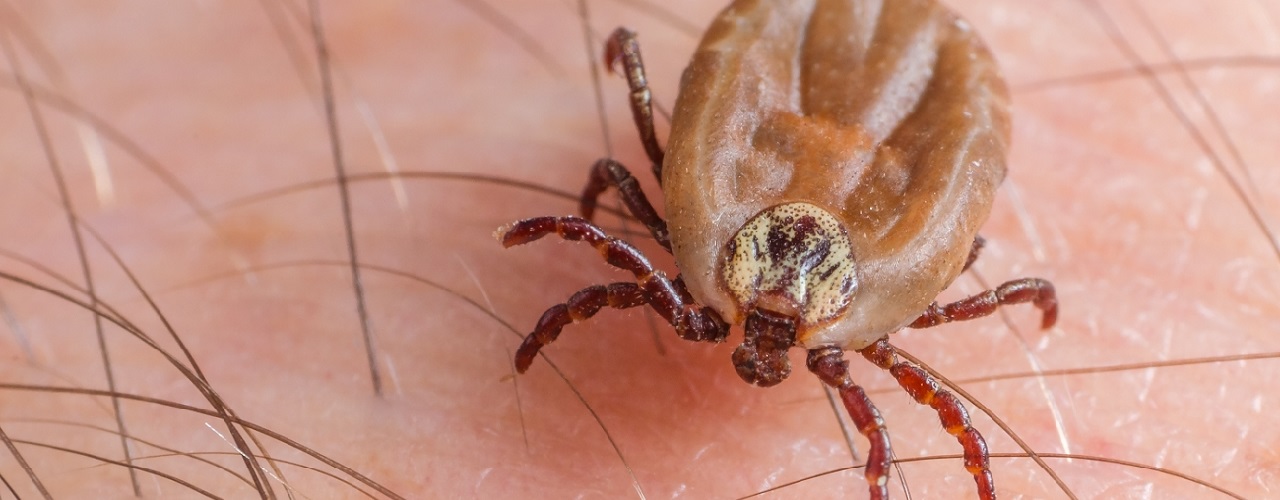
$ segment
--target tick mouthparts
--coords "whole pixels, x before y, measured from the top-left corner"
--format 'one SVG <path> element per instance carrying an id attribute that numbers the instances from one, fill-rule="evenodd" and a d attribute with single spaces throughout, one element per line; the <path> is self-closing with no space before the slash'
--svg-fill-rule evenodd
<path id="1" fill-rule="evenodd" d="M 769 387 L 779 384 L 791 374 L 791 367 L 787 353 L 796 342 L 797 322 L 795 317 L 756 308 L 751 311 L 744 324 L 745 333 L 743 343 L 736 348 L 733 354 L 733 360 L 737 374 L 745 381 L 760 387 Z"/>

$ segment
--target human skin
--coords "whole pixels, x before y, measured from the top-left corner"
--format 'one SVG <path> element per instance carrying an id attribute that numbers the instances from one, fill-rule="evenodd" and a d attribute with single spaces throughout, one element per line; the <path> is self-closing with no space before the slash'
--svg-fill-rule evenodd
<path id="1" fill-rule="evenodd" d="M 511 378 L 510 355 L 543 310 L 587 285 L 630 279 L 583 244 L 549 241 L 503 250 L 491 236 L 496 227 L 524 217 L 573 214 L 575 201 L 496 183 L 407 176 L 402 205 L 388 176 L 349 185 L 360 263 L 403 272 L 439 286 L 365 267 L 362 288 L 375 338 L 384 394 L 374 395 L 361 336 L 314 55 L 309 41 L 295 47 L 306 60 L 297 73 L 261 5 L 104 3 L 68 5 L 39 2 L 15 7 L 66 73 L 61 91 L 25 55 L 22 66 L 34 81 L 77 102 L 136 143 L 210 208 L 214 230 L 151 171 L 103 132 L 114 188 L 113 203 L 96 193 L 78 134 L 65 112 L 42 106 L 76 211 L 108 241 L 159 305 L 212 384 L 241 417 L 285 434 L 409 498 L 584 497 L 737 497 L 853 463 L 832 411 L 796 350 L 791 380 L 766 390 L 739 381 L 728 358 L 741 331 L 719 346 L 687 344 L 657 324 L 658 350 L 644 313 L 605 311 L 587 323 L 570 326 L 525 375 Z M 1057 327 L 1041 332 L 1032 306 L 1008 306 L 1008 315 L 895 334 L 891 341 L 954 381 L 1035 371 L 1027 351 L 1045 371 L 1277 353 L 1279 259 L 1242 200 L 1147 81 L 1111 42 L 1085 3 L 1063 1 L 949 1 L 986 38 L 1012 86 L 1014 130 L 1009 175 L 982 232 L 989 244 L 974 268 L 988 284 L 1034 275 L 1054 281 L 1063 308 Z M 593 161 L 606 154 L 578 16 L 566 1 L 502 1 L 491 5 L 533 36 L 552 66 L 462 2 L 441 0 L 409 4 L 323 3 L 322 18 L 334 57 L 337 111 L 348 173 L 386 172 L 359 106 L 368 106 L 402 172 L 462 172 L 578 192 Z M 1262 358 L 960 384 L 1036 451 L 1118 459 L 1185 473 L 1252 499 L 1280 489 L 1280 434 L 1273 425 L 1280 363 Z M 10 84 L 2 95 L 1 244 L 80 283 L 81 272 L 67 220 L 22 96 Z M 84 309 L 19 284 L 3 284 L 0 293 L 21 331 L 0 336 L 0 383 L 106 389 L 92 318 Z M 1276 71 L 1265 64 L 1216 61 L 1193 72 L 1251 169 L 1246 177 L 1215 137 L 1209 141 L 1263 213 L 1276 214 L 1277 169 Z M 1183 60 L 1274 54 L 1280 47 L 1276 2 L 1187 0 L 1138 2 Z M 29 421 L 55 419 L 112 427 L 110 399 L 7 389 L 0 400 L 0 425 L 10 438 L 62 445 L 120 461 L 120 440 L 100 431 Z M 598 36 L 621 24 L 638 32 L 656 99 L 669 108 L 696 37 L 623 4 L 595 2 L 590 25 Z M 883 412 L 898 459 L 960 453 L 930 410 L 914 405 L 884 373 L 850 353 L 851 372 Z M 1211 490 L 1168 475 L 1086 460 L 1044 459 L 1080 498 L 1218 498 Z M 209 407 L 179 372 L 128 333 L 106 327 L 118 391 Z M 129 478 L 122 468 L 20 443 L 16 446 L 54 497 L 130 496 Z M 188 452 L 233 452 L 219 419 L 127 401 L 122 412 L 131 434 Z M 99 295 L 175 354 L 176 346 L 142 298 L 99 246 L 87 243 Z M 603 87 L 611 151 L 660 199 L 630 120 L 622 79 L 606 76 Z M 916 498 L 970 498 L 975 489 L 958 458 L 904 464 L 905 480 Z M 1064 498 L 1050 476 L 1027 458 L 993 458 L 996 488 L 1006 498 Z M 234 477 L 184 456 L 139 460 L 221 495 L 246 498 L 255 492 Z M 856 469 L 781 490 L 779 497 L 863 497 L 867 486 Z M 1166 60 L 1130 3 L 1108 2 L 1107 10 L 1148 61 Z M 358 495 L 348 487 L 311 471 L 281 466 L 292 489 L 313 498 Z M 1023 451 L 972 403 L 970 414 L 995 453 Z M 692 26 L 703 27 L 723 4 L 715 0 L 667 7 Z M 0 454 L 0 473 L 26 499 L 40 496 L 10 454 Z M 1119 77 L 1028 91 L 1029 83 L 1118 69 Z M 179 485 L 140 474 L 145 497 L 195 496 Z M 0 270 L 68 290 L 47 275 L 6 257 Z M 971 273 L 942 295 L 949 301 L 982 290 Z M 629 235 L 663 269 L 676 270 L 657 244 Z M 232 207 L 228 201 L 312 182 L 317 184 Z M 1174 73 L 1161 73 L 1184 107 L 1195 103 Z M 275 457 L 308 460 L 274 442 L 266 448 Z M 244 475 L 244 464 L 232 455 L 210 456 Z M 622 228 L 616 216 L 601 215 L 605 228 Z M 135 457 L 163 453 L 135 443 Z M 1210 122 L 1190 111 L 1201 131 Z M 903 498 L 896 473 L 890 491 Z"/>

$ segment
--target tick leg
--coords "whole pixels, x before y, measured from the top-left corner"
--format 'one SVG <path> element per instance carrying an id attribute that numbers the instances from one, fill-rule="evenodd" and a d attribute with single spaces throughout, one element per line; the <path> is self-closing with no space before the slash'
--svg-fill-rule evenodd
<path id="1" fill-rule="evenodd" d="M 967 271 L 977 259 L 982 249 L 985 245 L 985 239 L 979 235 L 976 235 L 972 245 L 970 253 L 962 269 L 962 272 Z"/>
<path id="2" fill-rule="evenodd" d="M 1043 312 L 1042 328 L 1051 328 L 1056 322 L 1058 311 L 1055 289 L 1050 282 L 1037 278 L 1024 278 L 1004 283 L 996 288 L 947 305 L 932 303 L 924 313 L 910 324 L 910 328 L 925 328 L 948 322 L 968 320 L 992 314 L 999 306 L 1020 303 L 1031 302 Z"/>
<path id="3" fill-rule="evenodd" d="M 624 241 L 608 236 L 602 229 L 579 217 L 570 216 L 566 217 L 540 217 L 518 221 L 500 232 L 499 238 L 505 248 L 534 241 L 550 234 L 555 234 L 567 240 L 586 241 L 596 248 L 610 265 L 632 272 L 645 301 L 651 305 L 657 313 L 673 326 L 680 337 L 686 340 L 720 342 L 727 337 L 729 325 L 713 310 L 707 307 L 697 308 L 680 281 L 673 282 L 660 271 L 655 270 L 644 255 L 637 249 Z"/>
<path id="4" fill-rule="evenodd" d="M 835 347 L 824 347 L 808 351 L 807 365 L 810 371 L 816 374 L 822 382 L 836 389 L 853 423 L 870 442 L 867 461 L 864 473 L 870 487 L 870 498 L 874 500 L 882 500 L 888 497 L 887 487 L 891 445 L 885 424 L 879 412 L 860 386 L 853 383 L 848 372 L 848 364 L 843 358 L 843 351 Z"/>
<path id="5" fill-rule="evenodd" d="M 595 315 L 600 309 L 606 306 L 617 309 L 625 309 L 646 304 L 642 289 L 637 284 L 629 282 L 619 282 L 605 286 L 599 285 L 588 287 L 572 295 L 567 302 L 553 306 L 544 312 L 531 334 L 527 335 L 515 355 L 515 365 L 518 372 L 522 373 L 526 371 L 541 348 L 555 341 L 564 327 L 571 323 L 584 321 Z"/>
<path id="6" fill-rule="evenodd" d="M 671 247 L 666 222 L 659 216 L 645 195 L 638 182 L 623 165 L 611 159 L 606 158 L 597 161 L 592 167 L 590 176 L 580 201 L 580 208 L 583 218 L 591 220 L 599 196 L 611 185 L 617 187 L 620 197 L 631 213 L 647 227 L 655 240 L 670 253 Z"/>
<path id="7" fill-rule="evenodd" d="M 658 142 L 655 134 L 651 92 L 648 85 L 644 67 L 635 33 L 620 27 L 614 31 L 606 42 L 604 57 L 606 66 L 612 73 L 618 65 L 622 65 L 622 73 L 627 79 L 630 90 L 630 107 L 646 153 L 651 161 L 654 174 L 661 184 L 661 175 L 664 153 Z"/>
<path id="8" fill-rule="evenodd" d="M 592 317 L 601 309 L 606 306 L 617 309 L 625 309 L 647 304 L 643 291 L 637 284 L 628 282 L 618 282 L 606 286 L 598 285 L 583 289 L 571 296 L 566 303 L 556 305 L 545 311 L 532 332 L 527 335 L 515 355 L 515 365 L 518 373 L 524 373 L 528 368 L 540 350 L 556 340 L 564 327 L 570 324 L 584 321 Z M 685 303 L 694 303 L 693 299 L 687 290 L 681 277 L 679 275 L 672 283 L 675 290 Z"/>
<path id="9" fill-rule="evenodd" d="M 899 360 L 894 347 L 888 343 L 887 338 L 882 338 L 871 345 L 858 351 L 869 361 L 890 373 L 915 401 L 932 408 L 937 412 L 945 430 L 959 441 L 963 449 L 965 467 L 973 476 L 977 484 L 979 499 L 992 500 L 996 497 L 990 466 L 987 446 L 981 434 L 971 426 L 967 411 L 961 401 L 950 392 L 940 388 L 938 382 L 924 370 L 914 365 Z"/>

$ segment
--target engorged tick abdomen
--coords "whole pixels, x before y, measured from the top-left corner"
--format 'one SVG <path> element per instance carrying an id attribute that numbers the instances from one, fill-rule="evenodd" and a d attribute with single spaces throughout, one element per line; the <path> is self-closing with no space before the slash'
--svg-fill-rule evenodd
<path id="1" fill-rule="evenodd" d="M 741 323 L 744 313 L 719 272 L 728 245 L 747 221 L 768 207 L 800 201 L 823 208 L 845 225 L 855 262 L 857 290 L 840 317 L 819 325 L 800 325 L 796 343 L 805 348 L 828 345 L 859 349 L 911 322 L 958 275 L 1004 173 L 1009 134 L 1007 90 L 987 49 L 965 22 L 932 0 L 739 0 L 724 10 L 710 27 L 685 72 L 675 110 L 663 173 L 666 213 L 675 257 L 692 295 L 731 322 Z"/>

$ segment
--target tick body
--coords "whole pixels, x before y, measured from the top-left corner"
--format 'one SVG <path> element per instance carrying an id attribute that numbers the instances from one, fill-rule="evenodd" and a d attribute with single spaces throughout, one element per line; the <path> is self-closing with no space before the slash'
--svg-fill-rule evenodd
<path id="1" fill-rule="evenodd" d="M 605 61 L 628 77 L 633 115 L 664 196 L 666 220 L 662 220 L 625 166 L 605 158 L 594 165 L 581 204 L 584 217 L 545 217 L 523 220 L 499 232 L 507 247 L 552 234 L 593 244 L 612 265 L 631 272 L 635 280 L 587 288 L 546 312 L 516 354 L 517 369 L 526 370 L 539 350 L 554 340 L 568 323 L 585 320 L 604 307 L 625 308 L 649 304 L 687 341 L 725 341 L 731 325 L 743 325 L 744 339 L 731 356 L 738 374 L 750 384 L 774 386 L 791 374 L 787 351 L 797 346 L 808 351 L 807 368 L 838 392 L 857 429 L 871 442 L 866 472 L 872 498 L 886 498 L 891 445 L 885 423 L 862 389 L 851 380 L 842 353 L 851 349 L 892 375 L 915 400 L 936 410 L 945 429 L 958 439 L 981 498 L 996 498 L 984 439 L 970 424 L 964 405 L 920 368 L 900 361 L 887 336 L 904 327 L 919 328 L 991 314 L 1000 305 L 1030 301 L 1043 311 L 1042 327 L 1051 327 L 1058 309 L 1052 284 L 1033 278 L 1009 281 L 998 288 L 952 304 L 940 305 L 933 301 L 976 258 L 983 241 L 977 236 L 1004 173 L 1010 131 L 1006 89 L 989 52 L 964 21 L 932 0 L 738 0 L 723 11 L 711 25 L 683 76 L 665 153 L 654 135 L 649 91 L 635 35 L 621 28 L 606 43 Z M 674 280 L 652 266 L 640 251 L 589 223 L 598 196 L 611 185 L 659 243 L 674 254 L 680 273 Z"/>

